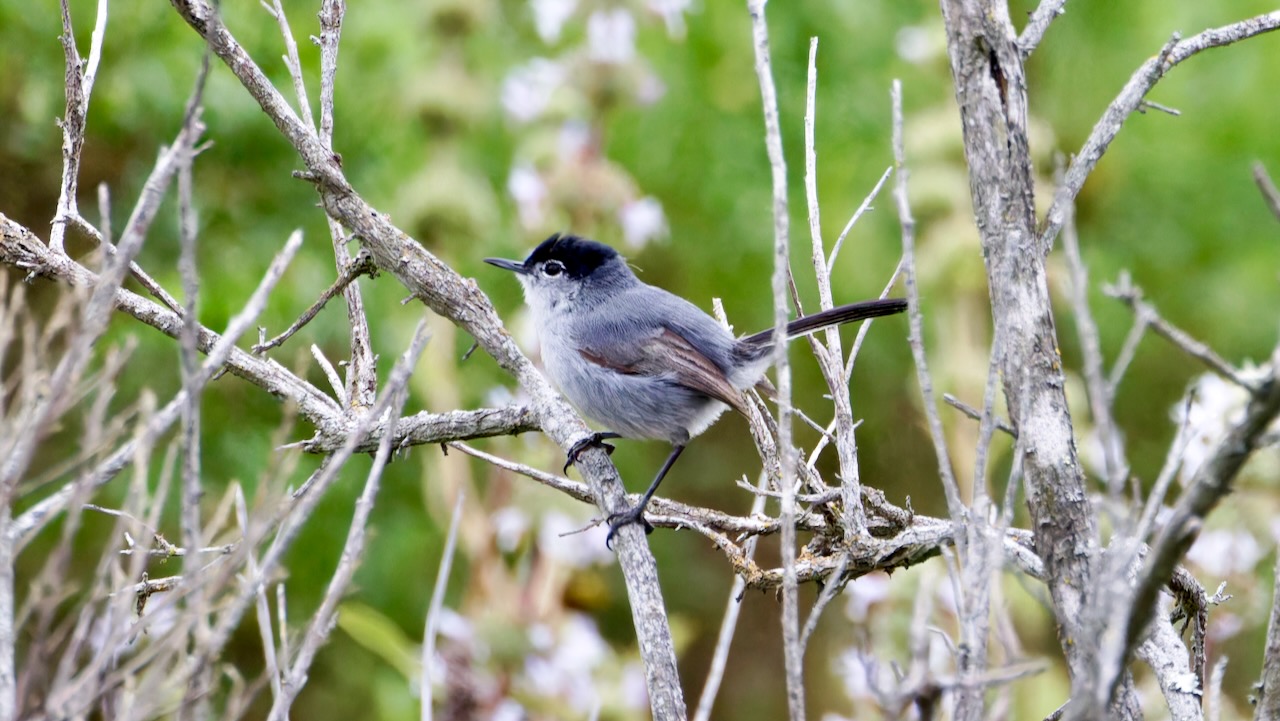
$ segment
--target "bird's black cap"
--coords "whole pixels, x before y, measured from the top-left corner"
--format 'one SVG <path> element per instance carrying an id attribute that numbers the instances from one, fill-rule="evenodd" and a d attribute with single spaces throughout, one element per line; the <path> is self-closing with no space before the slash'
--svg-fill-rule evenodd
<path id="1" fill-rule="evenodd" d="M 550 236 L 536 247 L 523 262 L 498 258 L 485 258 L 486 263 L 523 275 L 531 273 L 538 264 L 553 260 L 562 264 L 567 275 L 579 279 L 587 277 L 600 267 L 619 257 L 618 252 L 605 244 L 570 234 L 557 233 Z"/>
<path id="2" fill-rule="evenodd" d="M 586 277 L 594 271 L 619 256 L 618 252 L 605 244 L 570 234 L 557 233 L 550 236 L 536 247 L 524 261 L 525 268 L 532 269 L 536 264 L 552 260 L 556 260 L 563 264 L 567 273 L 572 277 L 579 278 Z"/>

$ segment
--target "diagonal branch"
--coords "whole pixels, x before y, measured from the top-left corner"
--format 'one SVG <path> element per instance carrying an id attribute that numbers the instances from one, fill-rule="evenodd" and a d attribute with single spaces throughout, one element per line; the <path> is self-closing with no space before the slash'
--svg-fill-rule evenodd
<path id="1" fill-rule="evenodd" d="M 512 374 L 533 399 L 532 405 L 543 432 L 566 450 L 589 435 L 589 429 L 515 345 L 490 302 L 473 281 L 466 280 L 391 223 L 389 218 L 365 203 L 343 175 L 340 158 L 302 122 L 259 67 L 218 18 L 213 6 L 203 0 L 171 0 L 171 4 L 234 74 L 300 156 L 307 169 L 301 176 L 316 184 L 325 211 L 356 235 L 381 269 L 393 276 L 429 307 L 472 335 L 503 369 Z M 657 577 L 656 564 L 638 528 L 627 527 L 619 535 L 619 558 L 628 590 L 654 717 L 662 719 L 684 718 L 685 711 L 672 638 Z M 577 466 L 589 481 L 598 506 L 607 513 L 623 508 L 625 495 L 620 481 L 604 450 L 593 448 L 583 454 Z"/>
<path id="2" fill-rule="evenodd" d="M 1184 40 L 1176 33 L 1158 53 L 1138 68 L 1095 125 L 1081 149 L 1075 156 L 1054 196 L 1053 202 L 1042 224 L 1037 242 L 1043 253 L 1049 252 L 1067 216 L 1067 205 L 1073 202 L 1088 177 L 1132 113 L 1139 109 L 1146 95 L 1165 74 L 1179 63 L 1205 50 L 1227 45 L 1280 28 L 1280 10 L 1224 26 L 1207 30 Z"/>

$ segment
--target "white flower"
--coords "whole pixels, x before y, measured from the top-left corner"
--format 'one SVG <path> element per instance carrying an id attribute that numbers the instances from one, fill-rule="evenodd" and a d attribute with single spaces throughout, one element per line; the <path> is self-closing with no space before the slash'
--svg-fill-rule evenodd
<path id="1" fill-rule="evenodd" d="M 675 38 L 684 37 L 685 27 L 682 16 L 691 8 L 692 0 L 647 0 L 646 4 L 650 11 L 662 17 L 669 36 Z"/>
<path id="2" fill-rule="evenodd" d="M 1248 399 L 1246 391 L 1212 373 L 1205 373 L 1198 378 L 1193 389 L 1193 400 L 1189 406 L 1184 402 L 1180 402 L 1173 407 L 1174 420 L 1185 427 L 1186 445 L 1179 479 L 1185 484 L 1190 480 L 1208 458 L 1229 427 L 1241 417 Z"/>
<path id="3" fill-rule="evenodd" d="M 875 659 L 860 649 L 850 647 L 838 656 L 836 672 L 844 682 L 846 691 L 850 698 L 856 700 L 874 698 L 874 680 L 876 672 L 876 664 Z"/>
<path id="4" fill-rule="evenodd" d="M 578 0 L 530 0 L 536 29 L 541 39 L 546 43 L 554 43 L 558 41 L 565 22 L 572 16 L 578 5 Z"/>
<path id="5" fill-rule="evenodd" d="M 589 18 L 587 27 L 588 43 L 588 55 L 592 60 L 603 63 L 620 64 L 631 60 L 635 54 L 634 46 L 636 31 L 634 18 L 628 10 L 621 8 L 611 10 L 593 12 Z"/>
<path id="6" fill-rule="evenodd" d="M 857 623 L 861 623 L 866 620 L 870 607 L 888 598 L 890 594 L 890 586 L 888 574 L 881 572 L 876 572 L 856 579 L 847 586 L 845 594 L 847 596 L 846 613 L 850 619 Z"/>
<path id="7" fill-rule="evenodd" d="M 1217 577 L 1223 577 L 1238 573 L 1251 573 L 1263 555 L 1263 550 L 1253 536 L 1245 531 L 1219 530 L 1209 530 L 1200 535 L 1187 553 L 1187 559 L 1207 572 Z"/>
<path id="8" fill-rule="evenodd" d="M 527 228 L 535 228 L 541 225 L 545 217 L 545 204 L 548 192 L 544 180 L 530 164 L 519 164 L 513 168 L 507 182 L 507 189 L 516 205 L 521 224 Z"/>
<path id="9" fill-rule="evenodd" d="M 513 70 L 504 80 L 501 91 L 501 102 L 508 115 L 518 122 L 528 122 L 538 117 L 545 112 L 551 97 L 565 83 L 566 71 L 562 64 L 545 58 L 535 58 Z"/>
<path id="10" fill-rule="evenodd" d="M 668 236 L 669 231 L 661 203 L 650 195 L 640 199 L 626 203 L 619 211 L 619 219 L 623 232 L 625 241 L 629 247 L 636 249 L 642 248 L 651 240 Z"/>
<path id="11" fill-rule="evenodd" d="M 512 552 L 518 545 L 531 524 L 528 514 L 522 509 L 515 506 L 508 506 L 494 513 L 491 518 L 491 522 L 494 527 L 497 545 L 504 552 Z"/>
<path id="12" fill-rule="evenodd" d="M 546 514 L 542 520 L 538 536 L 539 547 L 547 556 L 572 568 L 584 568 L 592 565 L 613 563 L 615 556 L 606 546 L 605 541 L 608 530 L 604 525 L 596 525 L 580 533 L 583 523 L 572 519 L 561 513 L 552 511 Z M 563 535 L 573 531 L 573 535 Z"/>

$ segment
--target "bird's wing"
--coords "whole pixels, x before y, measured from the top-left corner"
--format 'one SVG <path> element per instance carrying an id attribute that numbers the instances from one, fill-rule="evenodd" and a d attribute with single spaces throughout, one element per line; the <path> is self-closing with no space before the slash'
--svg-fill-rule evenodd
<path id="1" fill-rule="evenodd" d="M 674 382 L 718 400 L 745 415 L 747 411 L 742 393 L 731 385 L 724 373 L 716 364 L 684 337 L 672 329 L 664 327 L 658 332 L 631 342 L 610 344 L 607 348 L 583 348 L 578 352 L 588 361 L 623 374 L 654 377 L 667 376 Z"/>

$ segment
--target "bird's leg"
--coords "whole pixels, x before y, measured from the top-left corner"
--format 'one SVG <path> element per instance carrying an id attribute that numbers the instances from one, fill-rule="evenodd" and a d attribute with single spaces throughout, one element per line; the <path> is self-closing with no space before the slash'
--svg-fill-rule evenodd
<path id="1" fill-rule="evenodd" d="M 653 532 L 653 526 L 644 519 L 643 512 L 662 481 L 684 449 L 685 445 L 675 445 L 672 451 L 639 502 L 634 506 L 623 511 L 610 514 L 607 518 L 609 525 L 609 531 L 606 540 L 606 547 L 611 549 L 611 541 L 621 527 L 635 523 L 643 524 L 646 534 Z"/>
<path id="2" fill-rule="evenodd" d="M 581 453 L 590 447 L 602 447 L 610 456 L 615 449 L 613 445 L 604 442 L 605 440 L 623 438 L 619 433 L 606 431 L 604 432 L 595 432 L 574 444 L 568 451 L 566 462 L 562 471 L 567 474 L 569 466 L 576 464 Z"/>

